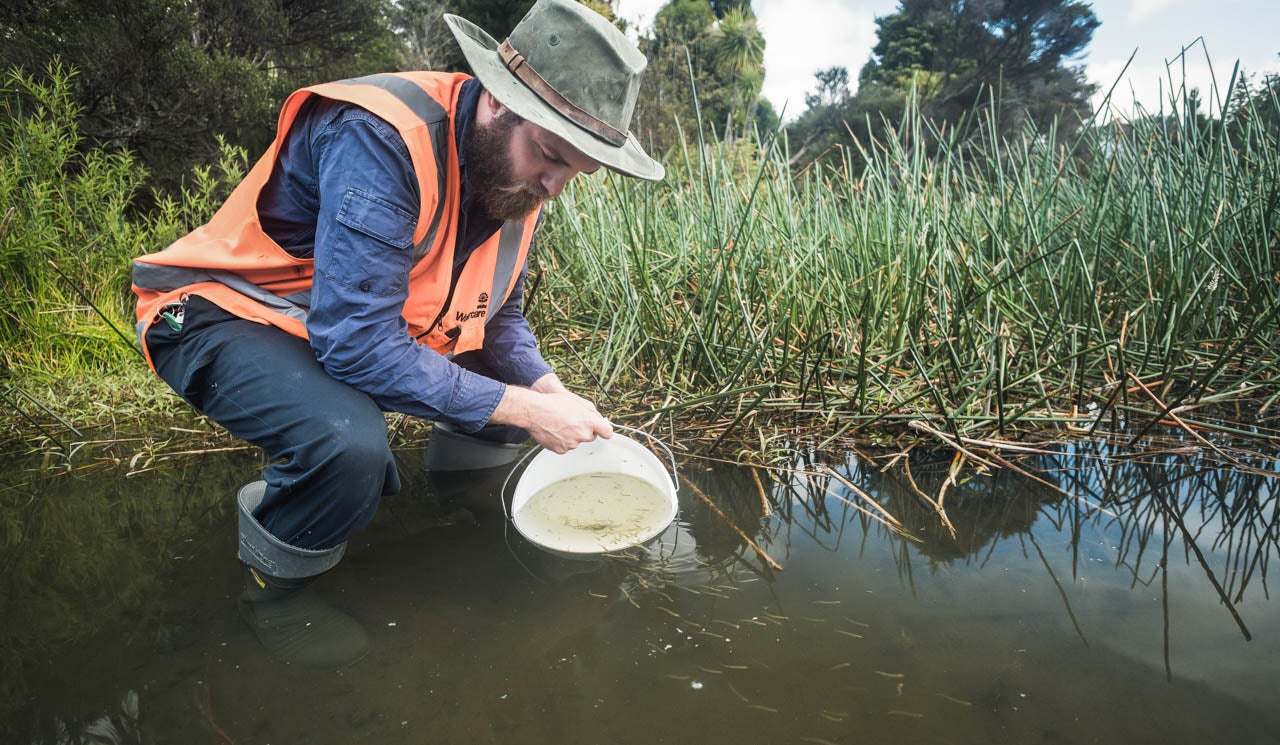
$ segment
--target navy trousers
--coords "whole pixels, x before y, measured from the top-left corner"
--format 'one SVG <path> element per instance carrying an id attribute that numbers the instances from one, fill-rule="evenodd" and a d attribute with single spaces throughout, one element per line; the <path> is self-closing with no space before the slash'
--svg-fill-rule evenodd
<path id="1" fill-rule="evenodd" d="M 327 549 L 341 544 L 371 521 L 382 497 L 397 493 L 401 484 L 388 442 L 385 415 L 369 396 L 330 377 L 315 358 L 307 341 L 273 327 L 239 319 L 196 295 L 188 299 L 182 328 L 176 331 L 161 321 L 147 331 L 147 344 L 159 375 L 186 401 L 239 438 L 263 447 L 271 461 L 263 473 L 267 491 L 254 518 L 275 537 L 301 549 Z"/>

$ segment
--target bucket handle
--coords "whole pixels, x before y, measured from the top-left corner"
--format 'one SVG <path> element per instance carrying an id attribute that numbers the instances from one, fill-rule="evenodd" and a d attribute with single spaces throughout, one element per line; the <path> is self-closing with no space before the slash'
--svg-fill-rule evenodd
<path id="1" fill-rule="evenodd" d="M 609 422 L 613 428 L 644 436 L 661 447 L 667 455 L 671 465 L 671 475 L 674 492 L 678 494 L 680 486 L 675 459 L 673 453 L 667 445 L 651 434 L 642 430 L 625 425 Z M 544 448 L 535 444 L 515 464 L 510 470 L 504 480 L 499 496 L 499 501 L 506 519 L 510 521 L 511 517 L 508 513 L 505 500 L 510 479 L 533 455 Z"/>
<path id="2" fill-rule="evenodd" d="M 667 454 L 671 467 L 671 475 L 674 492 L 678 493 L 680 488 L 679 479 L 675 459 L 673 454 L 669 447 L 660 439 L 645 431 L 625 425 L 610 422 L 611 426 L 631 433 L 643 435 L 651 441 L 659 446 Z"/>

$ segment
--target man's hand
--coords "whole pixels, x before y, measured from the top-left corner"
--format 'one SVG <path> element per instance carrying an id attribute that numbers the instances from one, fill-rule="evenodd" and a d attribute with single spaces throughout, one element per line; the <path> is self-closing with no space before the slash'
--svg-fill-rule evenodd
<path id="1" fill-rule="evenodd" d="M 593 440 L 598 436 L 608 438 L 614 434 L 611 425 L 597 410 L 592 402 L 567 390 L 553 374 L 548 374 L 534 383 L 530 389 L 509 386 L 490 419 L 494 423 L 515 425 L 527 430 L 540 446 L 557 453 L 565 453 L 583 443 Z"/>

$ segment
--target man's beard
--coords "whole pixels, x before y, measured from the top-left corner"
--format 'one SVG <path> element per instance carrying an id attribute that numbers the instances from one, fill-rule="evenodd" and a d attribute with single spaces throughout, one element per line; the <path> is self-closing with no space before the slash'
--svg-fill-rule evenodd
<path id="1" fill-rule="evenodd" d="M 522 220 L 548 198 L 548 193 L 539 186 L 518 182 L 512 174 L 510 148 L 512 130 L 523 120 L 505 108 L 484 125 L 476 123 L 466 138 L 465 149 L 468 188 L 491 218 L 503 220 Z"/>

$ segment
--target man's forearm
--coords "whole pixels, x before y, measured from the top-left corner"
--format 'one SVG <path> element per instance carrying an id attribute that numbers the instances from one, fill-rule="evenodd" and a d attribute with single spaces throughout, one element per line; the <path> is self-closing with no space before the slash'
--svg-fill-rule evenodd
<path id="1" fill-rule="evenodd" d="M 531 390 L 541 393 L 567 393 L 568 389 L 563 384 L 555 373 L 553 372 L 544 375 L 536 380 L 530 387 Z"/>
<path id="2" fill-rule="evenodd" d="M 489 420 L 493 423 L 513 425 L 527 430 L 538 444 L 554 452 L 563 453 L 595 438 L 612 436 L 612 427 L 591 402 L 567 390 L 554 374 L 549 373 L 536 381 L 531 388 L 508 386 Z"/>

